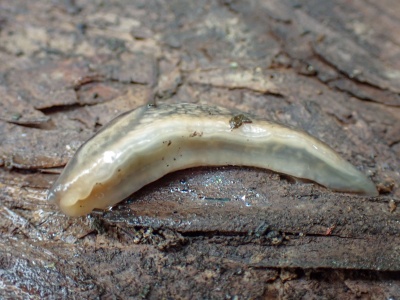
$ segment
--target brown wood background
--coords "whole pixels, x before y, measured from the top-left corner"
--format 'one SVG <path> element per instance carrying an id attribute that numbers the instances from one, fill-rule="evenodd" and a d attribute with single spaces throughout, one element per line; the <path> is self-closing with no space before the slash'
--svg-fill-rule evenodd
<path id="1" fill-rule="evenodd" d="M 308 0 L 241 1 L 235 0 L 138 0 L 90 1 L 57 0 L 49 1 L 0 0 L 0 298 L 11 299 L 99 299 L 400 299 L 400 147 L 400 3 L 396 0 L 338 0 L 330 1 Z M 55 205 L 46 201 L 46 192 L 74 151 L 101 126 L 120 113 L 146 103 L 156 90 L 157 102 L 190 102 L 231 107 L 301 128 L 327 143 L 374 180 L 380 191 L 380 197 L 372 198 L 332 192 L 315 184 L 303 183 L 265 170 L 238 167 L 198 168 L 173 173 L 139 191 L 128 200 L 109 212 L 96 212 L 87 217 L 69 218 L 60 213 Z"/>

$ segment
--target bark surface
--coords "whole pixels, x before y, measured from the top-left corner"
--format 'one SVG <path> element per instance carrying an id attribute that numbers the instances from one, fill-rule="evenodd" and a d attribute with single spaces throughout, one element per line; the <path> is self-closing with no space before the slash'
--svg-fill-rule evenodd
<path id="1" fill-rule="evenodd" d="M 400 189 L 400 4 L 395 0 L 318 1 L 280 0 L 268 1 L 180 0 L 48 1 L 0 0 L 0 298 L 41 299 L 48 298 L 129 299 L 400 299 Z M 81 218 L 69 218 L 59 212 L 54 204 L 46 201 L 47 190 L 78 147 L 101 127 L 120 113 L 146 103 L 154 98 L 160 103 L 190 102 L 230 107 L 303 129 L 328 144 L 373 180 L 381 195 L 374 198 L 332 192 L 318 185 L 296 181 L 283 175 L 260 169 L 236 167 L 197 168 L 175 172 L 147 186 L 109 212 L 98 211 Z"/>

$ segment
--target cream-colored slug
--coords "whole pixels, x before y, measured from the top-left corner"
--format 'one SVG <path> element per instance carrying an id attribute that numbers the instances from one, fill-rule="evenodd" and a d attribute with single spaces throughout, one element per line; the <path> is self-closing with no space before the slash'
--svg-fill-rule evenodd
<path id="1" fill-rule="evenodd" d="M 48 199 L 56 201 L 63 212 L 71 216 L 81 216 L 89 213 L 95 208 L 103 209 L 116 204 L 144 186 L 160 178 L 169 172 L 197 166 L 216 166 L 231 165 L 260 167 L 301 178 L 309 179 L 333 190 L 359 193 L 373 196 L 377 195 L 376 187 L 369 179 L 325 144 L 304 132 L 225 108 L 192 104 L 162 104 L 155 106 L 143 106 L 121 115 L 102 128 L 98 133 L 79 148 L 49 192 Z"/>

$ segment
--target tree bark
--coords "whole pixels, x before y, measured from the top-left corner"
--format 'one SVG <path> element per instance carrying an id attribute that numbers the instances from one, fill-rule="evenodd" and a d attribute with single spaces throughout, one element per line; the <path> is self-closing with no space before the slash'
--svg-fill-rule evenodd
<path id="1" fill-rule="evenodd" d="M 45 298 L 202 299 L 285 299 L 334 298 L 397 299 L 400 295 L 400 166 L 400 3 L 394 0 L 272 1 L 248 0 L 152 1 L 45 1 L 0 1 L 0 294 L 2 298 L 41 299 Z M 96 211 L 87 217 L 71 218 L 60 213 L 55 204 L 46 200 L 46 192 L 78 147 L 102 126 L 119 114 L 147 103 L 155 98 L 158 103 L 190 102 L 234 108 L 302 129 L 328 144 L 375 182 L 380 193 L 379 197 L 366 197 L 334 192 L 312 183 L 298 182 L 292 178 L 266 170 L 244 167 L 195 168 L 172 173 L 147 186 L 110 211 Z"/>

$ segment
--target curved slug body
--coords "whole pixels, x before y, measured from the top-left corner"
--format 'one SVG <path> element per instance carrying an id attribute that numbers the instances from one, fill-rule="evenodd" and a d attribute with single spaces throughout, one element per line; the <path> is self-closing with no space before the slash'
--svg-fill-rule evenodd
<path id="1" fill-rule="evenodd" d="M 49 192 L 48 199 L 56 201 L 63 212 L 71 216 L 78 216 L 88 214 L 95 208 L 103 209 L 116 204 L 144 186 L 173 171 L 199 166 L 222 166 L 227 165 L 250 166 L 268 169 L 296 177 L 312 180 L 333 190 L 360 193 L 373 196 L 378 195 L 374 185 L 369 179 L 322 142 L 303 132 L 224 108 L 191 104 L 163 104 L 155 106 L 144 106 L 119 116 L 101 129 L 98 133 L 79 148 Z"/>

